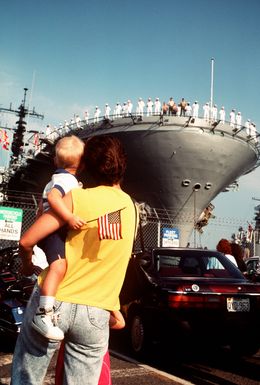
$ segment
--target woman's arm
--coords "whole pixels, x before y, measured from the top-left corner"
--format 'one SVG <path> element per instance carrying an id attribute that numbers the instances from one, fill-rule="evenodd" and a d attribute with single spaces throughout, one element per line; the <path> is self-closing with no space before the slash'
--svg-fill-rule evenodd
<path id="1" fill-rule="evenodd" d="M 23 273 L 26 275 L 31 275 L 34 271 L 32 261 L 33 248 L 38 242 L 64 225 L 64 223 L 53 211 L 49 210 L 48 212 L 42 214 L 34 223 L 23 235 L 20 240 L 19 245 L 19 253 L 22 259 L 23 263 Z M 63 198 L 67 208 L 72 210 L 72 198 L 71 193 L 67 193 Z"/>

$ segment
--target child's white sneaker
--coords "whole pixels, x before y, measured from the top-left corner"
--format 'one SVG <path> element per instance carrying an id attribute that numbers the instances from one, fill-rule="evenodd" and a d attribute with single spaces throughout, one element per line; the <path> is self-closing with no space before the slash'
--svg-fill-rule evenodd
<path id="1" fill-rule="evenodd" d="M 44 336 L 49 339 L 56 340 L 63 340 L 64 338 L 64 334 L 62 330 L 57 326 L 56 322 L 57 320 L 55 315 L 53 309 L 38 308 L 32 322 L 32 327 L 37 331 Z"/>

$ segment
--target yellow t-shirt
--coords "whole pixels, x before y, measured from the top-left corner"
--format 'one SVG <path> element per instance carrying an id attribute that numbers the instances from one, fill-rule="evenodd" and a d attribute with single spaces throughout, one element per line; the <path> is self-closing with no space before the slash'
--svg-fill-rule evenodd
<path id="1" fill-rule="evenodd" d="M 87 221 L 87 225 L 83 226 L 79 231 L 73 230 L 68 233 L 66 244 L 66 250 L 67 270 L 64 278 L 60 284 L 56 296 L 57 300 L 62 301 L 99 307 L 109 310 L 117 310 L 119 307 L 119 295 L 132 249 L 136 222 L 136 214 L 133 202 L 129 195 L 117 188 L 106 186 L 98 186 L 100 187 L 85 189 L 72 189 L 73 213 L 78 216 Z"/>

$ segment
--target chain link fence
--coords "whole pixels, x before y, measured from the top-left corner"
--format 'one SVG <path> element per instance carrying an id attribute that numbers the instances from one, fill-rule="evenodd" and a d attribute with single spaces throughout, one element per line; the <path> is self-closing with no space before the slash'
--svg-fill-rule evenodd
<path id="1" fill-rule="evenodd" d="M 171 213 L 165 210 L 152 208 L 141 202 L 139 205 L 140 219 L 140 225 L 138 228 L 137 235 L 134 247 L 134 251 L 138 251 L 146 247 L 154 247 L 163 246 L 162 243 L 163 232 L 165 228 L 169 231 L 174 230 L 176 226 L 174 226 Z M 15 208 L 19 208 L 23 210 L 22 228 L 21 232 L 22 234 L 32 225 L 35 220 L 38 206 L 41 194 L 29 193 L 24 192 L 24 193 L 13 191 L 6 191 L 4 194 L 5 199 L 0 204 L 1 206 Z M 0 240 L 0 250 L 11 246 L 15 246 L 19 243 L 16 241 L 4 240 Z"/>
<path id="2" fill-rule="evenodd" d="M 1 207 L 19 208 L 23 210 L 22 226 L 21 233 L 23 234 L 33 223 L 35 221 L 37 209 L 39 202 L 41 194 L 22 193 L 15 191 L 6 191 L 4 194 L 4 198 L 0 205 Z M 8 247 L 12 247 L 18 245 L 18 241 L 6 240 L 0 239 L 0 250 Z"/>
<path id="3" fill-rule="evenodd" d="M 143 202 L 141 203 L 137 203 L 139 210 L 140 220 L 133 251 L 137 252 L 146 248 L 150 248 L 168 246 L 179 246 L 178 241 L 179 237 L 178 228 L 180 224 L 189 224 L 190 228 L 192 228 L 194 224 L 194 218 L 192 214 L 183 214 L 181 218 L 179 213 L 174 212 L 173 210 L 160 209 L 152 208 Z M 41 197 L 41 193 L 34 193 L 10 191 L 6 191 L 4 194 L 4 198 L 0 205 L 1 206 L 23 209 L 22 234 L 32 225 L 35 220 L 38 206 Z M 16 241 L 4 240 L 0 240 L 0 250 L 11 246 L 15 246 L 19 243 Z M 213 223 L 209 226 L 218 226 L 223 227 L 224 223 L 222 218 L 221 224 L 216 220 L 212 220 Z M 178 223 L 174 222 L 178 216 Z M 259 235 L 258 231 L 256 235 Z"/>

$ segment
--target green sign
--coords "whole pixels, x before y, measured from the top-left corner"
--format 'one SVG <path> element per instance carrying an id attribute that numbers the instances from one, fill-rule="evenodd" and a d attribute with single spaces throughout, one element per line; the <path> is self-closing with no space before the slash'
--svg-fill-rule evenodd
<path id="1" fill-rule="evenodd" d="M 3 240 L 11 240 L 18 241 L 20 238 L 21 233 L 22 223 L 23 210 L 21 209 L 8 207 L 0 206 L 0 239 Z"/>

